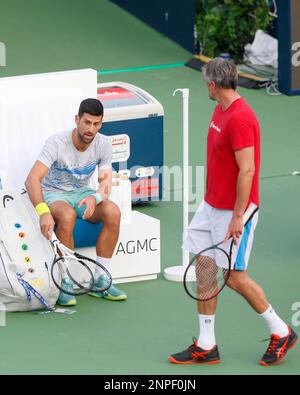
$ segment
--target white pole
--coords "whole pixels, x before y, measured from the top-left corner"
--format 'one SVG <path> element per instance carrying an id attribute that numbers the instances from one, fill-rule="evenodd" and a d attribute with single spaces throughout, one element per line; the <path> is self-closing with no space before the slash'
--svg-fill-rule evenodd
<path id="1" fill-rule="evenodd" d="M 184 241 L 187 233 L 188 224 L 189 202 L 189 173 L 188 169 L 189 161 L 189 89 L 176 89 L 173 93 L 174 97 L 177 92 L 182 92 L 183 102 L 183 231 L 182 235 Z M 164 276 L 167 280 L 176 281 L 182 281 L 185 270 L 189 262 L 189 252 L 182 249 L 182 266 L 175 266 L 164 269 Z"/>
<path id="2" fill-rule="evenodd" d="M 183 241 L 185 240 L 187 233 L 188 224 L 189 202 L 189 172 L 188 168 L 189 164 L 189 89 L 182 89 L 183 99 L 183 236 Z M 182 249 L 183 257 L 182 255 L 184 268 L 186 268 L 188 264 L 189 260 L 189 252 Z M 175 95 L 176 91 L 172 94 Z"/>

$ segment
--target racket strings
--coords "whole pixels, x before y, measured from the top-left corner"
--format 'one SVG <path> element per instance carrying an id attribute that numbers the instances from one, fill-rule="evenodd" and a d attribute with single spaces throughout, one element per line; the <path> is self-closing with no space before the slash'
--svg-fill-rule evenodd
<path id="1" fill-rule="evenodd" d="M 63 255 L 56 258 L 51 267 L 51 275 L 54 283 L 60 291 L 67 294 L 76 296 L 85 294 L 89 292 L 104 292 L 112 285 L 112 277 L 109 271 L 104 266 L 90 258 L 89 258 L 76 253 L 73 255 Z M 100 267 L 103 273 L 100 280 L 95 278 L 94 274 L 96 266 Z"/>
<path id="2" fill-rule="evenodd" d="M 103 292 L 110 288 L 112 281 L 112 276 L 105 266 L 94 260 L 86 256 L 80 254 L 63 245 L 53 234 L 52 240 L 51 241 L 55 257 L 51 267 L 51 276 L 54 283 L 58 289 L 64 293 L 71 295 L 82 295 L 92 291 L 93 292 Z M 96 267 L 100 268 L 102 275 L 96 279 L 94 274 Z"/>
<path id="3" fill-rule="evenodd" d="M 223 285 L 229 269 L 222 268 L 217 265 L 215 260 L 207 256 L 199 256 L 196 260 L 195 268 L 196 280 L 194 287 L 194 290 L 196 294 L 198 299 L 204 300 L 209 299 L 217 295 Z"/>
<path id="4" fill-rule="evenodd" d="M 215 249 L 211 249 L 209 255 L 215 256 L 213 257 L 206 255 L 196 255 L 193 259 L 186 272 L 184 284 L 187 292 L 193 298 L 199 301 L 206 301 L 211 299 L 218 295 L 220 291 L 224 288 L 230 273 L 230 259 L 226 252 L 216 247 Z"/>
<path id="5" fill-rule="evenodd" d="M 60 291 L 70 295 L 79 295 L 84 294 L 90 291 L 94 286 L 95 280 L 92 271 L 84 259 L 81 258 L 79 259 L 74 256 L 63 256 L 58 258 L 53 262 L 51 271 L 51 275 L 54 283 Z"/>

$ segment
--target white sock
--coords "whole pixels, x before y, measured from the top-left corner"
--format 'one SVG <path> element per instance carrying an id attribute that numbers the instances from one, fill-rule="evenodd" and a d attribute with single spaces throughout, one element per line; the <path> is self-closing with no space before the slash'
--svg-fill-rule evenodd
<path id="1" fill-rule="evenodd" d="M 109 270 L 110 262 L 111 262 L 111 258 L 106 258 L 98 256 L 97 255 L 96 261 L 100 263 L 102 265 Z M 98 266 L 96 266 L 94 275 L 96 280 L 97 279 L 98 279 L 100 275 L 101 275 L 105 274 L 104 270 Z"/>
<path id="2" fill-rule="evenodd" d="M 199 314 L 199 318 L 200 334 L 198 340 L 198 347 L 199 347 L 205 350 L 209 350 L 215 346 L 216 342 L 214 330 L 215 315 L 205 315 Z"/>
<path id="3" fill-rule="evenodd" d="M 271 305 L 269 305 L 268 309 L 263 313 L 259 315 L 263 318 L 264 318 L 270 330 L 271 334 L 275 334 L 281 337 L 284 337 L 288 335 L 289 331 L 287 324 L 279 317 L 273 309 Z"/>
<path id="4" fill-rule="evenodd" d="M 69 279 L 69 277 L 67 273 L 67 267 L 65 262 L 63 261 L 65 260 L 61 260 L 59 263 L 59 268 L 62 279 L 63 280 Z"/>

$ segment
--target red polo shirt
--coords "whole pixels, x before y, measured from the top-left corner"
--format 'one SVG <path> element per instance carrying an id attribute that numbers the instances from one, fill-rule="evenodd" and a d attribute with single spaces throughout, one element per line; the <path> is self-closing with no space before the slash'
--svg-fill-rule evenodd
<path id="1" fill-rule="evenodd" d="M 233 210 L 236 199 L 237 180 L 239 169 L 235 157 L 235 151 L 248 147 L 254 147 L 255 153 L 255 173 L 253 181 L 248 204 L 252 202 L 259 206 L 259 179 L 260 157 L 260 129 L 258 121 L 254 112 L 242 97 L 232 103 L 224 112 L 219 103 L 216 107 L 210 125 L 207 138 L 207 165 L 205 201 L 215 208 Z"/>

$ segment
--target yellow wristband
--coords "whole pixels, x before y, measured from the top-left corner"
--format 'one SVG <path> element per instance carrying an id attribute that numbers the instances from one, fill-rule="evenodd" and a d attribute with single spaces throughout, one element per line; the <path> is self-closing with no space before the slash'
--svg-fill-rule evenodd
<path id="1" fill-rule="evenodd" d="M 41 202 L 43 203 L 40 203 L 35 207 L 36 211 L 38 214 L 40 216 L 46 213 L 50 213 L 50 209 L 49 208 L 45 202 Z"/>

